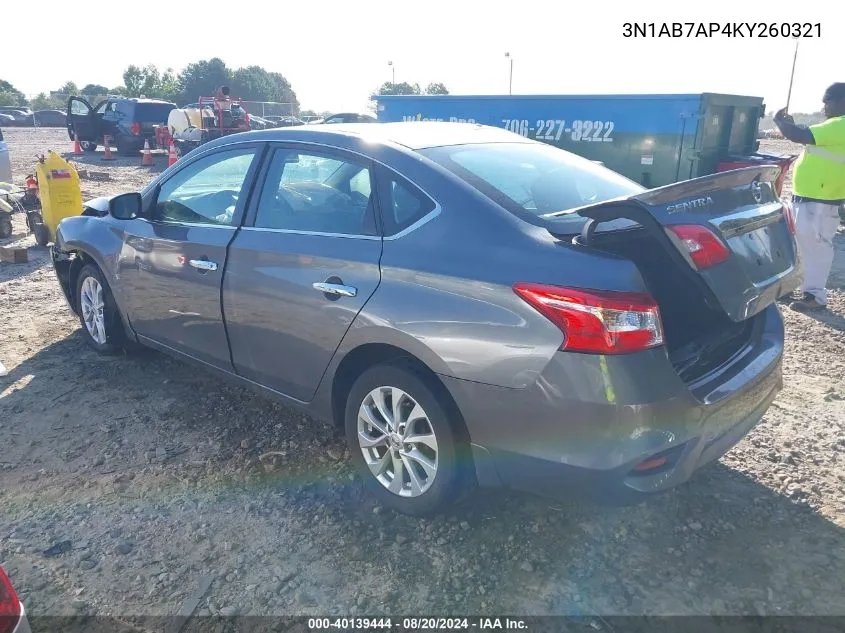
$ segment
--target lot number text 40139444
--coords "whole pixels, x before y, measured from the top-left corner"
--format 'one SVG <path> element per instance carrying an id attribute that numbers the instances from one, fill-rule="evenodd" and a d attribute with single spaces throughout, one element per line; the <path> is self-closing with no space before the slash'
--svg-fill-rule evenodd
<path id="1" fill-rule="evenodd" d="M 569 122 L 559 119 L 538 119 L 532 127 L 528 119 L 502 119 L 503 127 L 508 130 L 526 137 L 542 141 L 559 141 L 563 138 L 570 139 L 575 142 L 612 142 L 615 125 L 613 121 L 576 120 Z"/>

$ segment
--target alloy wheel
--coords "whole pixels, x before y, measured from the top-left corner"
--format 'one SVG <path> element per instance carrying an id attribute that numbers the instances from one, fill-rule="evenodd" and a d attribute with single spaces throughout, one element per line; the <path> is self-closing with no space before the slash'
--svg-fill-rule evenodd
<path id="1" fill-rule="evenodd" d="M 105 328 L 104 303 L 103 289 L 100 283 L 96 278 L 90 276 L 85 278 L 81 286 L 80 299 L 80 305 L 84 322 L 89 334 L 95 342 L 101 345 L 105 345 L 107 341 Z"/>
<path id="2" fill-rule="evenodd" d="M 438 445 L 436 436 L 427 414 L 416 400 L 403 390 L 389 386 L 381 386 L 369 392 L 359 407 L 358 418 L 358 441 L 366 464 L 372 474 L 387 490 L 401 497 L 418 497 L 428 490 L 436 477 L 438 468 Z"/>

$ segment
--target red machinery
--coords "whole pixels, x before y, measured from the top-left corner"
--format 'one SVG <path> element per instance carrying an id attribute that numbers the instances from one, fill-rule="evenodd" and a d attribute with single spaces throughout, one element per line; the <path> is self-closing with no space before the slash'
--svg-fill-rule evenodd
<path id="1" fill-rule="evenodd" d="M 227 135 L 250 130 L 250 118 L 242 99 L 238 97 L 231 97 L 221 89 L 216 96 L 201 96 L 197 103 L 187 107 L 171 111 L 167 126 L 156 126 L 155 131 L 155 139 L 158 147 L 169 147 L 172 141 L 179 157 L 210 140 Z"/>
<path id="2" fill-rule="evenodd" d="M 209 108 L 216 116 L 209 121 L 209 117 L 202 115 L 203 128 L 211 132 L 216 132 L 215 137 L 250 130 L 249 114 L 243 104 L 243 100 L 238 97 L 229 97 L 227 94 L 224 98 L 218 97 L 199 97 L 199 109 L 203 113 Z M 211 127 L 207 124 L 211 122 Z"/>

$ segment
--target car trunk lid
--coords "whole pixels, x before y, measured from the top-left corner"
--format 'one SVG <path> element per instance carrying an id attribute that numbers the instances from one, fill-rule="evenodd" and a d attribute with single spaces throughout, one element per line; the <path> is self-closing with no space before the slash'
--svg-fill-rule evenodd
<path id="1" fill-rule="evenodd" d="M 601 224 L 625 218 L 649 230 L 671 254 L 675 263 L 685 269 L 687 278 L 700 285 L 710 304 L 719 306 L 732 321 L 741 322 L 755 315 L 784 295 L 795 289 L 799 282 L 794 238 L 790 226 L 789 212 L 776 195 L 774 185 L 779 173 L 778 166 L 762 166 L 720 173 L 649 190 L 623 198 L 579 208 L 571 211 L 588 219 L 580 238 L 581 243 L 588 244 Z M 695 246 L 696 231 L 705 237 L 709 234 L 714 247 L 724 252 L 723 260 L 711 265 L 697 262 L 692 251 Z M 548 230 L 558 236 L 551 221 Z M 693 243 L 683 238 L 692 236 Z"/>

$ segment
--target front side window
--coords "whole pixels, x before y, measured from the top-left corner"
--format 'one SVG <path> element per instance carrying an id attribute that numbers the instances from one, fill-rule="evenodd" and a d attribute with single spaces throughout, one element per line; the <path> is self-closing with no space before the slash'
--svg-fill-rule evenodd
<path id="1" fill-rule="evenodd" d="M 166 181 L 161 187 L 153 214 L 153 220 L 165 222 L 202 224 L 232 226 L 236 224 L 235 212 L 240 195 L 255 154 L 255 148 L 220 151 L 191 163 Z"/>
<path id="2" fill-rule="evenodd" d="M 89 115 L 91 111 L 88 105 L 77 99 L 71 100 L 71 114 L 79 116 L 85 116 Z"/>
<path id="3" fill-rule="evenodd" d="M 376 235 L 372 197 L 370 169 L 366 163 L 292 150 L 277 150 L 273 155 L 258 204 L 255 222 L 255 227 L 305 232 L 353 235 Z"/>

